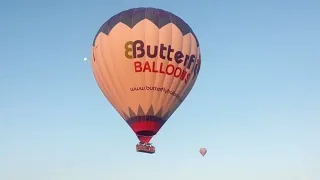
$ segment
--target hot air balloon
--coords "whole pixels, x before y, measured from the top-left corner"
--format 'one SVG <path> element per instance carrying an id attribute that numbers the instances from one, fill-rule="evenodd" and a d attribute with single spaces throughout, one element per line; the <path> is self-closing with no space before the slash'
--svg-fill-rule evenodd
<path id="1" fill-rule="evenodd" d="M 207 149 L 205 148 L 200 148 L 200 150 L 199 151 L 202 156 L 205 156 L 207 152 Z"/>
<path id="2" fill-rule="evenodd" d="M 94 76 L 97 83 L 103 94 L 131 128 L 141 142 L 136 145 L 137 152 L 155 153 L 155 147 L 151 145 L 150 140 L 158 133 L 160 129 L 188 95 L 195 83 L 200 70 L 201 58 L 199 44 L 198 40 L 190 26 L 177 16 L 169 12 L 160 9 L 152 8 L 133 8 L 119 13 L 113 16 L 101 26 L 95 37 L 93 42 L 91 62 Z"/>

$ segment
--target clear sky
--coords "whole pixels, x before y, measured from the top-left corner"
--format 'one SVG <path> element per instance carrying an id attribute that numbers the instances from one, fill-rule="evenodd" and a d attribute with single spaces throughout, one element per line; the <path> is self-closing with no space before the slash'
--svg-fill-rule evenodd
<path id="1" fill-rule="evenodd" d="M 33 0 L 1 1 L 0 12 L 0 49 L 1 53 L 0 68 L 0 180 L 135 180 L 147 178 L 154 180 L 320 180 L 320 17 L 320 0 L 241 0 L 200 1 L 182 0 L 143 1 L 121 0 L 92 0 L 88 1 L 64 0 L 47 1 Z M 115 13 L 133 7 L 148 6 L 160 8 L 170 11 L 181 17 L 191 26 L 198 37 L 202 51 L 202 68 L 196 85 L 185 101 L 152 141 L 158 149 L 154 155 L 135 153 L 135 145 L 138 141 L 132 131 L 111 106 L 101 93 L 94 79 L 89 61 L 84 62 L 83 57 L 90 57 L 92 41 L 100 26 Z M 208 148 L 207 156 L 203 159 L 197 150 L 203 146 Z"/>

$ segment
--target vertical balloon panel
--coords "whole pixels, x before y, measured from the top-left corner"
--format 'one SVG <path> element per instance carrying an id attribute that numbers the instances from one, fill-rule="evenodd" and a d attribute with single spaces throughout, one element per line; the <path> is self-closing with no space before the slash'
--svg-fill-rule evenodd
<path id="1" fill-rule="evenodd" d="M 107 67 L 105 67 L 101 51 L 102 52 L 100 44 L 100 37 L 104 35 L 103 34 L 99 34 L 96 38 L 96 44 L 92 49 L 92 56 L 91 60 L 92 68 L 94 69 L 93 73 L 98 85 L 100 89 L 104 95 L 115 109 L 119 112 L 122 110 L 118 108 L 122 107 L 119 99 L 118 94 L 115 93 L 115 89 L 113 87 L 112 89 L 113 85 L 110 75 L 109 75 Z M 108 49 L 104 49 L 104 51 L 108 51 Z"/>

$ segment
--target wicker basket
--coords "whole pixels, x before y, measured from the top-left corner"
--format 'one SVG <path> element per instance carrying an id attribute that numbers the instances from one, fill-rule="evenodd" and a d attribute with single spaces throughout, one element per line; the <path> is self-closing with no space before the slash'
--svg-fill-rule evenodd
<path id="1" fill-rule="evenodd" d="M 155 147 L 151 145 L 145 145 L 137 144 L 136 147 L 136 151 L 139 152 L 147 153 L 151 154 L 155 153 Z"/>

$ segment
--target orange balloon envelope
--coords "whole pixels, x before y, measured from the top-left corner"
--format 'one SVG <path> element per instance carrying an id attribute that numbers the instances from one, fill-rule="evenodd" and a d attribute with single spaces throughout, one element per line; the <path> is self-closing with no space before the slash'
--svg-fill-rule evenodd
<path id="1" fill-rule="evenodd" d="M 155 135 L 184 100 L 194 85 L 200 71 L 201 59 L 199 43 L 191 28 L 179 17 L 169 12 L 163 10 L 152 8 L 134 8 L 119 13 L 115 15 L 102 25 L 94 39 L 92 50 L 92 56 L 91 60 L 93 72 L 98 85 L 105 96 L 132 129 L 141 142 L 149 142 L 154 135 Z"/>
<path id="2" fill-rule="evenodd" d="M 199 150 L 201 155 L 204 156 L 206 155 L 207 151 L 207 149 L 205 148 L 200 148 L 200 150 Z"/>

